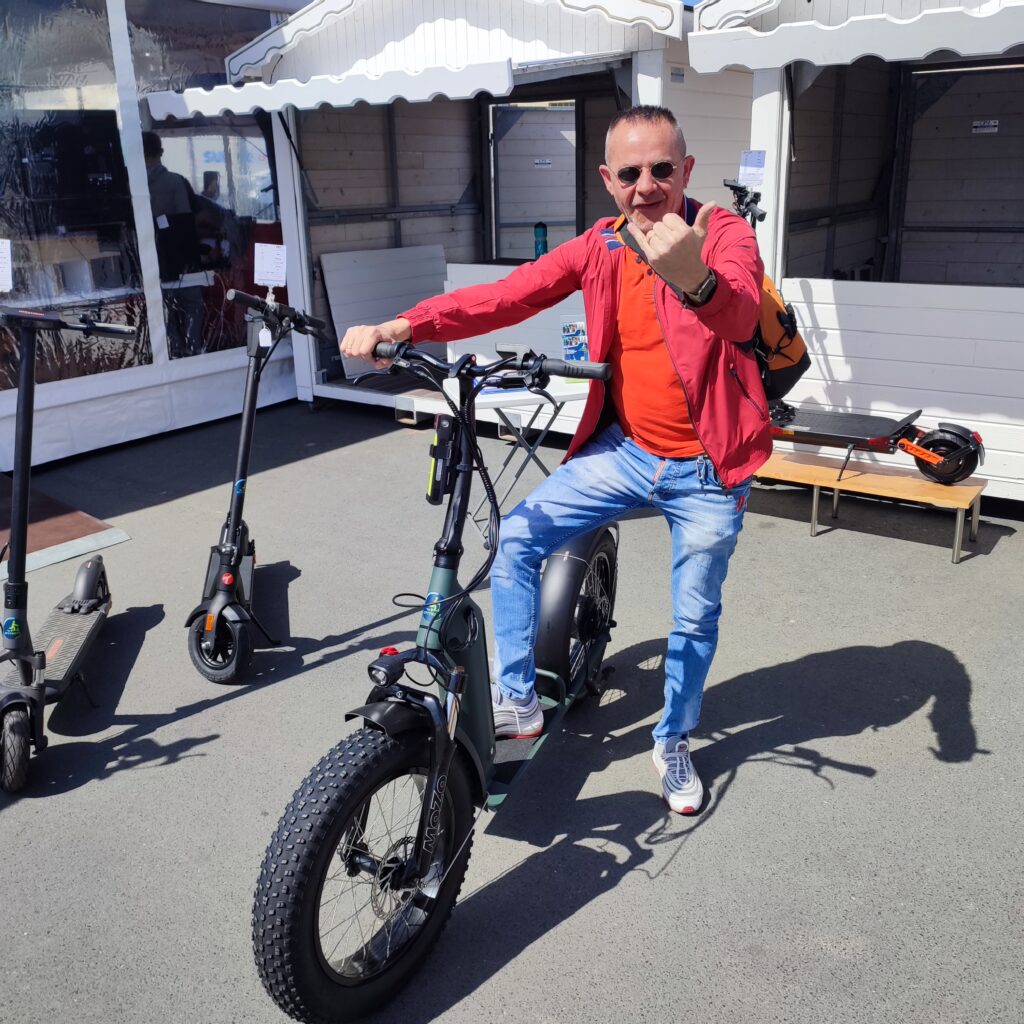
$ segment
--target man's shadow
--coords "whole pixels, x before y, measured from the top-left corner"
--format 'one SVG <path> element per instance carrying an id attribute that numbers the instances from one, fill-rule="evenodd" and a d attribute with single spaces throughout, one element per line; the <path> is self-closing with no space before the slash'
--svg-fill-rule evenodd
<path id="1" fill-rule="evenodd" d="M 619 652 L 605 664 L 614 670 L 600 704 L 592 700 L 566 714 L 561 735 L 551 737 L 540 756 L 514 787 L 506 805 L 474 839 L 479 845 L 495 834 L 541 848 L 467 897 L 457 908 L 436 953 L 413 983 L 377 1018 L 425 1024 L 470 995 L 535 942 L 633 873 L 654 882 L 689 842 L 699 841 L 699 830 L 727 795 L 730 784 L 747 761 L 766 761 L 808 769 L 835 787 L 846 773 L 872 777 L 877 770 L 869 763 L 851 764 L 831 759 L 807 745 L 815 740 L 865 733 L 863 761 L 872 759 L 871 733 L 909 718 L 931 702 L 928 715 L 935 737 L 935 747 L 907 752 L 907 758 L 930 757 L 952 763 L 969 761 L 979 750 L 971 721 L 969 676 L 950 651 L 914 640 L 883 648 L 862 646 L 816 654 L 732 678 L 707 690 L 699 735 L 713 740 L 696 751 L 693 760 L 712 795 L 710 805 L 697 817 L 670 815 L 662 801 L 657 776 L 645 755 L 635 789 L 606 795 L 580 796 L 590 776 L 616 763 L 651 751 L 651 731 L 662 705 L 664 641 L 659 638 Z M 440 959 L 460 965 L 458 971 L 438 971 Z M 656 856 L 658 846 L 672 850 Z"/>
<path id="2" fill-rule="evenodd" d="M 714 740 L 694 753 L 694 762 L 717 807 L 743 764 L 758 759 L 808 771 L 834 785 L 835 771 L 872 777 L 876 770 L 868 764 L 850 764 L 831 760 L 806 744 L 829 737 L 868 734 L 901 722 L 931 703 L 928 715 L 936 743 L 928 748 L 935 759 L 953 764 L 968 761 L 980 751 L 970 713 L 971 680 L 957 658 L 943 647 L 913 639 L 885 647 L 858 646 L 809 655 L 795 661 L 749 672 L 711 687 L 705 694 L 700 724 L 694 736 Z M 865 757 L 870 757 L 871 742 L 865 739 Z"/>

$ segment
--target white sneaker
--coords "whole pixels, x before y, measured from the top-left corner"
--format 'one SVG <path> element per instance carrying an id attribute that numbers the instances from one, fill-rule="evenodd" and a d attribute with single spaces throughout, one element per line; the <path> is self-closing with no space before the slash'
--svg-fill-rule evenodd
<path id="1" fill-rule="evenodd" d="M 543 731 L 544 721 L 543 713 L 535 692 L 524 701 L 505 695 L 495 683 L 491 684 L 492 708 L 496 739 L 508 738 L 523 739 L 536 737 Z"/>
<path id="2" fill-rule="evenodd" d="M 699 811 L 703 798 L 703 785 L 692 764 L 687 739 L 679 739 L 667 747 L 661 743 L 656 743 L 653 754 L 653 761 L 662 781 L 663 796 L 672 811 L 681 814 L 694 814 Z"/>

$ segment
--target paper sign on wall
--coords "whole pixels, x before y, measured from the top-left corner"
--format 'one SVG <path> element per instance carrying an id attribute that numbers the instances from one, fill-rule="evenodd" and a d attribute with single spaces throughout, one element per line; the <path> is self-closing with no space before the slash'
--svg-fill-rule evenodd
<path id="1" fill-rule="evenodd" d="M 255 265 L 254 280 L 256 284 L 271 287 L 284 287 L 286 283 L 286 246 L 262 243 L 255 243 Z"/>
<path id="2" fill-rule="evenodd" d="M 993 134 L 998 133 L 999 124 L 999 120 L 977 120 L 972 122 L 972 134 Z"/>
<path id="3" fill-rule="evenodd" d="M 737 180 L 741 185 L 760 186 L 764 180 L 766 150 L 749 150 L 742 152 Z"/>
<path id="4" fill-rule="evenodd" d="M 12 256 L 11 241 L 8 239 L 0 239 L 0 292 L 8 292 L 13 290 Z"/>

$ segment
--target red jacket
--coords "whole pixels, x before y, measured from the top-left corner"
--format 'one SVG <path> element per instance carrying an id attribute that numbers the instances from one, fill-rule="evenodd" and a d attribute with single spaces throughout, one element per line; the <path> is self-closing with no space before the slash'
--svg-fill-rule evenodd
<path id="1" fill-rule="evenodd" d="M 771 454 L 768 411 L 753 351 L 740 345 L 752 339 L 758 314 L 763 267 L 752 230 L 741 217 L 719 208 L 711 216 L 701 258 L 715 272 L 718 283 L 712 298 L 702 307 L 692 308 L 660 278 L 656 286 L 656 308 L 670 355 L 682 383 L 696 432 L 727 489 L 748 479 Z M 532 262 L 521 265 L 499 282 L 466 287 L 422 302 L 400 315 L 411 323 L 413 342 L 460 340 L 515 324 L 560 301 L 579 288 L 583 291 L 591 360 L 605 360 L 614 334 L 624 251 L 616 231 L 621 222 L 606 217 L 582 234 Z M 592 382 L 580 424 L 565 456 L 570 459 L 594 433 L 606 402 L 603 382 Z M 691 222 L 698 204 L 689 201 L 688 218 Z"/>

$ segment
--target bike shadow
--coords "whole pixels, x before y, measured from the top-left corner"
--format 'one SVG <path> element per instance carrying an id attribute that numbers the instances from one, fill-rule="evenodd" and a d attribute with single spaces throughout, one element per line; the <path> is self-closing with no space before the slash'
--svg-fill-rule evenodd
<path id="1" fill-rule="evenodd" d="M 564 731 L 549 744 L 554 756 L 542 758 L 517 783 L 506 805 L 477 839 L 480 844 L 493 834 L 526 843 L 539 849 L 461 901 L 436 953 L 459 971 L 430 971 L 431 960 L 415 983 L 373 1019 L 425 1024 L 472 994 L 530 947 L 594 900 L 615 888 L 626 876 L 640 874 L 653 883 L 710 821 L 745 763 L 766 761 L 807 770 L 833 787 L 845 772 L 872 778 L 877 770 L 869 763 L 850 764 L 827 757 L 807 744 L 833 737 L 870 733 L 899 723 L 932 703 L 928 716 L 936 740 L 930 755 L 944 762 L 966 762 L 980 752 L 970 714 L 971 681 L 960 662 L 946 649 L 917 640 L 884 647 L 859 646 L 819 653 L 737 676 L 708 688 L 698 737 L 712 740 L 696 749 L 693 759 L 709 793 L 702 815 L 684 818 L 667 812 L 653 768 L 644 758 L 642 788 L 613 794 L 583 795 L 589 779 L 617 762 L 651 751 L 651 729 L 662 707 L 664 640 L 644 642 L 614 655 L 606 664 L 614 669 L 600 704 L 591 699 L 563 718 Z M 863 757 L 870 758 L 871 742 L 866 738 Z"/>

